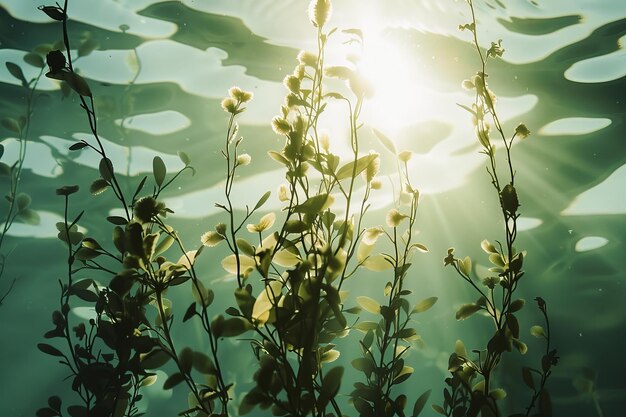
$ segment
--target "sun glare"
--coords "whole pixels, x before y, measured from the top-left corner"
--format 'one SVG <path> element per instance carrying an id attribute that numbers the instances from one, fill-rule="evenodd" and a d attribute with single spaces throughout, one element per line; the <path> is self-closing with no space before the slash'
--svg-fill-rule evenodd
<path id="1" fill-rule="evenodd" d="M 429 87 L 429 74 L 420 73 L 420 60 L 425 58 L 416 55 L 406 44 L 400 42 L 384 30 L 365 30 L 362 55 L 358 63 L 359 70 L 368 81 L 373 85 L 375 93 L 364 111 L 364 119 L 373 126 L 385 126 L 396 132 L 408 125 L 432 118 L 437 111 L 430 105 L 435 101 L 434 92 Z"/>

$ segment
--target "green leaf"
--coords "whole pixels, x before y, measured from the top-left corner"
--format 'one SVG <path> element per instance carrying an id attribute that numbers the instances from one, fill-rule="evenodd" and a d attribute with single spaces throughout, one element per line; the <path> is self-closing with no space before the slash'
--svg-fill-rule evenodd
<path id="1" fill-rule="evenodd" d="M 125 417 L 126 415 L 126 410 L 130 401 L 130 395 L 126 393 L 122 393 L 124 394 L 119 395 L 117 399 L 115 408 L 111 417 Z"/>
<path id="2" fill-rule="evenodd" d="M 48 404 L 50 408 L 56 411 L 60 411 L 62 403 L 61 398 L 57 396 L 52 396 L 48 398 Z"/>
<path id="3" fill-rule="evenodd" d="M 17 79 L 22 82 L 23 86 L 28 84 L 25 78 L 21 68 L 16 64 L 11 62 L 6 62 L 5 64 L 10 74 Z"/>
<path id="4" fill-rule="evenodd" d="M 356 299 L 357 303 L 365 310 L 371 313 L 375 314 L 379 314 L 381 310 L 381 307 L 379 303 L 373 299 L 369 297 L 365 296 L 358 296 Z"/>
<path id="5" fill-rule="evenodd" d="M 336 175 L 336 179 L 340 181 L 344 179 L 349 178 L 355 177 L 365 170 L 372 161 L 379 156 L 375 154 L 370 154 L 359 158 L 355 161 L 352 161 L 343 166 L 337 171 Z"/>
<path id="6" fill-rule="evenodd" d="M 109 183 L 100 177 L 99 179 L 95 180 L 90 186 L 90 193 L 95 196 L 103 193 L 109 187 Z"/>
<path id="7" fill-rule="evenodd" d="M 444 410 L 441 406 L 434 404 L 431 405 L 431 406 L 434 411 L 440 414 L 445 415 L 446 415 L 445 411 Z"/>
<path id="8" fill-rule="evenodd" d="M 192 295 L 197 304 L 202 306 L 206 308 L 210 306 L 214 299 L 214 292 L 211 290 L 207 290 L 200 280 L 198 279 L 192 283 Z"/>
<path id="9" fill-rule="evenodd" d="M 294 207 L 293 211 L 297 213 L 301 213 L 313 215 L 317 214 L 322 211 L 331 204 L 334 199 L 331 195 L 327 194 L 320 194 L 307 199 L 305 202 Z"/>
<path id="10" fill-rule="evenodd" d="M 369 321 L 361 321 L 353 325 L 354 329 L 366 332 L 370 330 L 376 330 L 379 326 L 377 322 Z"/>
<path id="11" fill-rule="evenodd" d="M 349 80 L 354 76 L 355 72 L 354 70 L 345 66 L 328 66 L 326 68 L 325 75 L 332 78 L 338 78 L 344 80 Z"/>
<path id="12" fill-rule="evenodd" d="M 110 181 L 112 178 L 114 174 L 114 170 L 113 165 L 110 159 L 106 158 L 102 158 L 100 161 L 99 166 L 99 172 L 102 178 L 106 181 Z"/>
<path id="13" fill-rule="evenodd" d="M 325 93 L 324 98 L 331 98 L 339 100 L 347 100 L 344 96 L 338 93 L 334 92 L 330 92 L 326 94 Z"/>
<path id="14" fill-rule="evenodd" d="M 191 159 L 186 153 L 182 151 L 178 151 L 177 154 L 179 158 L 182 161 L 185 166 L 189 166 L 191 163 Z"/>
<path id="15" fill-rule="evenodd" d="M 331 285 L 327 284 L 322 284 L 322 287 L 326 293 L 326 297 L 325 297 L 335 316 L 335 318 L 341 327 L 344 328 L 348 324 L 341 310 L 340 303 L 341 305 L 341 298 L 339 293 L 337 289 Z"/>
<path id="16" fill-rule="evenodd" d="M 526 367 L 522 367 L 522 378 L 525 384 L 530 388 L 534 390 L 535 389 L 534 380 L 530 368 Z"/>
<path id="17" fill-rule="evenodd" d="M 226 319 L 223 323 L 223 330 L 220 337 L 235 337 L 240 335 L 253 328 L 249 321 L 246 319 L 236 317 L 234 318 Z"/>
<path id="18" fill-rule="evenodd" d="M 38 54 L 34 53 L 30 52 L 32 53 L 27 53 L 23 58 L 25 62 L 29 64 L 38 68 L 44 68 L 45 64 L 43 58 Z"/>
<path id="19" fill-rule="evenodd" d="M 351 361 L 352 366 L 356 369 L 364 373 L 369 376 L 376 369 L 376 365 L 369 356 L 358 358 Z"/>
<path id="20" fill-rule="evenodd" d="M 536 325 L 535 325 L 531 327 L 530 332 L 532 336 L 539 338 L 546 338 L 546 334 L 545 331 L 542 326 Z"/>
<path id="21" fill-rule="evenodd" d="M 159 232 L 146 235 L 143 240 L 143 250 L 145 257 L 145 259 L 149 261 L 153 259 L 154 254 L 155 250 L 160 234 Z"/>
<path id="22" fill-rule="evenodd" d="M 153 157 L 153 173 L 155 182 L 159 188 L 163 184 L 166 174 L 166 167 L 164 161 L 158 156 Z"/>
<path id="23" fill-rule="evenodd" d="M 476 112 L 467 106 L 457 103 L 458 106 L 464 109 L 473 115 L 476 116 Z"/>
<path id="24" fill-rule="evenodd" d="M 108 216 L 107 219 L 107 221 L 115 225 L 119 225 L 120 226 L 125 225 L 129 222 L 128 221 L 126 218 L 119 216 Z"/>
<path id="25" fill-rule="evenodd" d="M 465 304 L 463 305 L 457 310 L 456 315 L 456 319 L 459 320 L 463 320 L 469 317 L 481 309 L 480 305 L 475 304 L 471 303 L 473 304 Z"/>
<path id="26" fill-rule="evenodd" d="M 179 364 L 182 372 L 187 373 L 191 372 L 193 359 L 193 351 L 190 347 L 185 347 L 180 351 L 179 355 Z"/>
<path id="27" fill-rule="evenodd" d="M 395 333 L 392 337 L 392 338 L 405 339 L 410 338 L 416 335 L 416 332 L 414 328 L 404 328 Z"/>
<path id="28" fill-rule="evenodd" d="M 472 263 L 471 258 L 467 255 L 464 259 L 460 260 L 458 264 L 460 272 L 464 275 L 468 277 L 470 276 Z"/>
<path id="29" fill-rule="evenodd" d="M 511 340 L 514 347 L 523 355 L 527 353 L 528 349 L 527 345 L 523 342 L 520 340 L 516 338 L 512 338 L 512 340 Z"/>
<path id="30" fill-rule="evenodd" d="M 457 356 L 458 357 L 467 358 L 468 354 L 465 346 L 462 340 L 458 339 L 455 343 L 455 352 Z"/>
<path id="31" fill-rule="evenodd" d="M 18 218 L 24 222 L 25 224 L 34 225 L 39 225 L 40 223 L 40 218 L 39 214 L 35 211 L 27 208 L 23 210 L 18 213 Z"/>
<path id="32" fill-rule="evenodd" d="M 22 211 L 29 207 L 31 203 L 31 198 L 28 194 L 24 193 L 19 193 L 16 198 L 16 200 L 18 211 Z"/>
<path id="33" fill-rule="evenodd" d="M 489 392 L 489 396 L 495 400 L 497 400 L 504 399 L 506 396 L 507 395 L 505 390 L 501 388 L 496 388 L 498 389 L 494 389 Z"/>
<path id="34" fill-rule="evenodd" d="M 161 254 L 171 247 L 175 240 L 171 235 L 167 234 L 166 234 L 164 238 L 159 242 L 154 250 L 154 256 L 157 256 Z"/>
<path id="35" fill-rule="evenodd" d="M 552 417 L 552 410 L 551 399 L 547 389 L 543 388 L 540 393 L 540 402 L 539 402 L 541 414 L 542 417 Z"/>
<path id="36" fill-rule="evenodd" d="M 11 174 L 11 167 L 9 167 L 6 163 L 0 162 L 0 176 L 10 176 Z"/>
<path id="37" fill-rule="evenodd" d="M 488 254 L 496 254 L 498 253 L 494 245 L 489 242 L 490 241 L 484 240 L 481 243 L 481 248 Z"/>
<path id="38" fill-rule="evenodd" d="M 12 132 L 20 134 L 21 130 L 19 123 L 16 119 L 7 117 L 8 118 L 3 118 L 1 123 L 4 128 Z"/>
<path id="39" fill-rule="evenodd" d="M 268 191 L 258 200 L 252 211 L 254 211 L 263 206 L 270 196 L 272 192 Z"/>
<path id="40" fill-rule="evenodd" d="M 430 395 L 432 390 L 428 390 L 422 394 L 416 401 L 414 406 L 413 409 L 412 417 L 417 417 L 422 411 Z"/>
<path id="41" fill-rule="evenodd" d="M 376 137 L 386 149 L 390 151 L 392 154 L 397 155 L 397 149 L 393 141 L 388 138 L 388 137 L 378 130 L 373 128 L 372 131 Z"/>
<path id="42" fill-rule="evenodd" d="M 47 354 L 54 356 L 60 357 L 64 357 L 64 354 L 58 349 L 48 344 L 43 343 L 39 343 L 37 346 L 40 351 Z"/>
<path id="43" fill-rule="evenodd" d="M 88 146 L 88 144 L 84 142 L 77 142 L 70 146 L 69 149 L 70 151 L 74 151 L 82 149 Z"/>
<path id="44" fill-rule="evenodd" d="M 67 17 L 63 10 L 57 6 L 39 6 L 38 9 L 42 11 L 46 14 L 51 18 L 58 21 L 64 21 Z M 83 408 L 85 407 L 81 407 L 79 408 Z"/>
<path id="45" fill-rule="evenodd" d="M 94 280 L 90 279 L 84 279 L 77 282 L 72 285 L 72 290 L 85 290 L 89 288 L 90 286 L 94 284 Z"/>
<path id="46" fill-rule="evenodd" d="M 281 153 L 274 151 L 268 151 L 268 155 L 274 160 L 286 166 L 289 166 L 289 160 L 282 155 Z"/>
<path id="47" fill-rule="evenodd" d="M 241 250 L 241 252 L 248 256 L 253 257 L 255 256 L 255 251 L 251 244 L 244 239 L 240 238 L 236 240 L 236 242 L 237 248 Z"/>
<path id="48" fill-rule="evenodd" d="M 79 248 L 75 255 L 77 259 L 82 260 L 88 260 L 93 259 L 101 255 L 101 253 L 97 251 L 87 247 L 82 247 L 80 248 Z"/>
<path id="49" fill-rule="evenodd" d="M 420 252 L 424 253 L 428 253 L 429 251 L 429 249 L 424 245 L 419 243 L 415 243 L 411 245 L 411 248 L 415 248 L 419 250 Z"/>
<path id="50" fill-rule="evenodd" d="M 67 72 L 63 71 L 63 78 L 70 87 L 81 96 L 91 96 L 92 94 L 88 84 L 83 77 L 74 72 Z"/>
<path id="51" fill-rule="evenodd" d="M 185 376 L 178 372 L 169 376 L 165 382 L 163 386 L 163 389 L 167 390 L 172 388 L 185 380 Z"/>
<path id="52" fill-rule="evenodd" d="M 517 299 L 510 303 L 509 312 L 512 313 L 520 310 L 524 307 L 525 303 L 525 300 L 523 299 Z"/>
<path id="53" fill-rule="evenodd" d="M 403 366 L 399 371 L 395 377 L 393 379 L 393 383 L 395 384 L 399 384 L 405 381 L 413 374 L 414 370 L 415 369 L 409 366 Z M 400 362 L 396 362 L 397 365 Z"/>
<path id="54" fill-rule="evenodd" d="M 54 417 L 59 416 L 58 412 L 50 408 L 45 407 L 47 408 L 42 408 L 36 411 L 36 417 Z"/>
<path id="55" fill-rule="evenodd" d="M 308 229 L 308 225 L 304 222 L 300 220 L 296 219 L 290 219 L 283 225 L 285 232 L 290 233 L 301 233 L 307 230 Z"/>
<path id="56" fill-rule="evenodd" d="M 414 313 L 420 313 L 426 311 L 432 307 L 436 302 L 438 299 L 438 297 L 430 297 L 423 300 L 416 304 L 413 310 Z"/>
<path id="57" fill-rule="evenodd" d="M 141 366 L 145 369 L 156 369 L 161 367 L 167 363 L 171 359 L 170 355 L 161 349 L 155 349 L 142 357 L 141 362 Z"/>
<path id="58" fill-rule="evenodd" d="M 207 355 L 200 352 L 193 352 L 193 367 L 199 372 L 203 374 L 211 374 L 215 373 L 216 369 L 211 359 Z"/>
<path id="59" fill-rule="evenodd" d="M 183 318 L 183 323 L 185 322 L 197 314 L 196 309 L 196 302 L 194 302 L 188 307 Z"/>
<path id="60" fill-rule="evenodd" d="M 320 409 L 324 409 L 331 399 L 335 397 L 339 390 L 341 384 L 341 380 L 343 376 L 344 370 L 343 366 L 339 366 L 331 369 L 325 374 L 322 380 L 321 392 L 317 400 L 317 404 Z"/>
<path id="61" fill-rule="evenodd" d="M 499 253 L 492 253 L 489 257 L 490 262 L 495 265 L 500 267 L 504 267 L 505 263 L 502 257 Z"/>

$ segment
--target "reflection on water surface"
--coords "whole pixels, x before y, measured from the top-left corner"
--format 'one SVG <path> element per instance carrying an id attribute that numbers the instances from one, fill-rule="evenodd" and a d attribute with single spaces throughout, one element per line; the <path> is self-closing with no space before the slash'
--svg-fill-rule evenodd
<path id="1" fill-rule="evenodd" d="M 596 369 L 598 399 L 607 416 L 623 411 L 626 388 L 616 351 L 624 342 L 626 284 L 622 259 L 626 248 L 626 224 L 625 69 L 626 3 L 619 1 L 513 1 L 487 1 L 477 6 L 482 40 L 503 39 L 505 58 L 492 64 L 490 84 L 499 96 L 498 106 L 507 131 L 523 120 L 534 134 L 514 149 L 522 192 L 523 228 L 520 237 L 529 254 L 525 298 L 540 294 L 551 303 L 558 350 L 564 354 L 554 388 L 557 416 L 593 416 L 594 402 L 577 391 L 574 382 L 585 367 Z M 181 167 L 175 151 L 182 150 L 193 156 L 197 174 L 187 178 L 166 196 L 182 235 L 193 236 L 216 223 L 214 203 L 221 199 L 220 143 L 224 124 L 219 101 L 232 84 L 254 92 L 255 99 L 240 122 L 253 163 L 237 183 L 240 202 L 251 201 L 280 182 L 274 162 L 263 157 L 268 150 L 278 148 L 280 141 L 268 126 L 283 100 L 282 78 L 292 69 L 298 50 L 315 48 L 302 2 L 293 0 L 183 1 L 80 1 L 71 2 L 70 37 L 91 36 L 98 44 L 93 53 L 76 61 L 98 99 L 101 133 L 121 175 L 139 177 L 150 171 L 153 155 L 160 155 L 171 170 Z M 369 130 L 375 127 L 395 139 L 398 148 L 413 150 L 412 175 L 424 196 L 418 226 L 432 253 L 423 262 L 422 292 L 445 294 L 448 302 L 431 322 L 420 323 L 430 347 L 420 355 L 434 381 L 442 376 L 437 364 L 453 344 L 453 310 L 466 297 L 440 267 L 440 256 L 451 244 L 471 254 L 479 240 L 496 232 L 479 226 L 495 216 L 491 192 L 485 188 L 483 162 L 466 113 L 456 105 L 472 99 L 459 85 L 478 68 L 473 49 L 455 28 L 468 18 L 463 2 L 397 0 L 364 4 L 356 0 L 336 1 L 333 23 L 341 28 L 362 27 L 366 39 L 362 51 L 336 41 L 329 53 L 329 62 L 345 63 L 347 53 L 361 54 L 360 64 L 376 86 L 376 96 L 364 106 L 364 147 L 382 151 Z M 2 345 L 3 388 L 0 403 L 9 415 L 30 415 L 60 378 L 60 368 L 41 374 L 51 364 L 33 348 L 47 326 L 47 317 L 56 304 L 57 278 L 62 275 L 61 247 L 54 237 L 63 209 L 53 190 L 68 183 L 79 183 L 84 190 L 96 175 L 98 158 L 86 152 L 68 153 L 67 147 L 90 132 L 73 95 L 62 100 L 57 82 L 41 79 L 21 188 L 33 196 L 33 206 L 41 215 L 40 226 L 16 224 L 5 247 L 13 251 L 4 275 L 20 277 L 14 290 L 0 310 L 4 341 Z M 58 28 L 36 10 L 37 1 L 5 0 L 0 6 L 0 60 L 19 63 L 28 79 L 38 72 L 21 58 L 36 45 L 58 40 Z M 24 91 L 2 64 L 0 68 L 0 116 L 14 116 L 22 113 Z M 349 149 L 341 117 L 323 120 L 332 137 L 332 151 L 341 154 Z M 0 128 L 5 164 L 17 159 L 17 143 L 12 132 Z M 85 203 L 93 216 L 108 215 L 106 198 Z M 389 199 L 383 193 L 375 198 L 372 217 L 384 215 Z M 163 392 L 153 388 L 148 399 L 174 413 Z M 98 223 L 84 225 L 97 236 Z M 219 292 L 221 270 L 213 272 Z"/>

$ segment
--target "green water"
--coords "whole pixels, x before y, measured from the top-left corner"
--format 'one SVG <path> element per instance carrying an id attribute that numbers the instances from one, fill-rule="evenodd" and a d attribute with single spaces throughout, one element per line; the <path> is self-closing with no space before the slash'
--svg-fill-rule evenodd
<path id="1" fill-rule="evenodd" d="M 539 294 L 549 302 L 554 341 L 562 358 L 550 383 L 556 417 L 598 415 L 590 396 L 579 393 L 574 382 L 592 368 L 596 374 L 597 402 L 606 416 L 620 416 L 626 406 L 626 383 L 621 349 L 626 341 L 625 279 L 626 227 L 626 3 L 619 0 L 533 1 L 481 2 L 477 5 L 479 33 L 483 43 L 501 38 L 507 53 L 491 65 L 489 83 L 499 97 L 498 107 L 507 132 L 523 121 L 534 134 L 513 148 L 523 214 L 519 245 L 527 250 L 526 275 L 519 291 L 528 301 Z M 292 0 L 183 1 L 77 0 L 70 2 L 69 38 L 77 40 L 89 33 L 99 46 L 74 64 L 88 80 L 99 107 L 99 130 L 127 190 L 151 169 L 152 156 L 160 155 L 172 171 L 183 167 L 176 154 L 179 149 L 191 155 L 197 175 L 185 177 L 164 197 L 175 213 L 171 220 L 191 247 L 220 219 L 214 203 L 222 200 L 223 160 L 219 153 L 226 121 L 219 103 L 233 84 L 254 92 L 255 98 L 241 120 L 241 130 L 254 163 L 236 181 L 236 200 L 242 208 L 268 190 L 275 192 L 281 173 L 265 152 L 282 147 L 282 141 L 269 127 L 284 97 L 283 77 L 293 70 L 299 49 L 314 49 L 315 35 L 304 12 L 307 2 Z M 488 336 L 489 326 L 476 317 L 460 324 L 453 319 L 457 306 L 475 297 L 441 262 L 448 247 L 482 260 L 479 242 L 501 233 L 491 220 L 498 217 L 497 202 L 488 182 L 469 118 L 455 103 L 469 103 L 473 97 L 459 87 L 479 66 L 468 37 L 455 28 L 469 19 L 464 3 L 448 1 L 336 1 L 332 24 L 342 28 L 361 27 L 365 34 L 364 61 L 369 63 L 377 94 L 364 107 L 363 149 L 375 149 L 383 154 L 382 166 L 392 173 L 393 164 L 369 130 L 376 127 L 394 139 L 399 149 L 412 149 L 411 174 L 422 195 L 418 224 L 419 238 L 431 251 L 421 256 L 408 285 L 419 299 L 434 295 L 440 302 L 415 325 L 428 346 L 409 356 L 416 373 L 403 388 L 411 397 L 433 387 L 431 402 L 439 402 L 449 354 L 460 336 L 469 345 Z M 101 221 L 114 200 L 111 193 L 89 198 L 89 184 L 98 177 L 97 158 L 86 151 L 71 153 L 66 149 L 78 139 L 89 137 L 89 129 L 75 94 L 62 99 L 57 83 L 43 78 L 34 112 L 20 189 L 30 194 L 42 222 L 37 226 L 14 224 L 1 250 L 10 254 L 0 285 L 0 295 L 16 277 L 15 286 L 0 308 L 0 416 L 32 416 L 49 395 L 69 392 L 65 370 L 35 348 L 50 327 L 50 312 L 59 306 L 59 279 L 64 279 L 65 249 L 56 238 L 55 222 L 62 220 L 62 201 L 53 190 L 67 184 L 81 185 L 80 206 L 88 213 L 80 224 L 99 240 L 110 239 Z M 0 62 L 18 62 L 29 80 L 38 70 L 22 61 L 23 55 L 39 44 L 60 40 L 60 27 L 35 8 L 40 4 L 29 0 L 0 0 Z M 0 65 L 0 118 L 23 114 L 26 90 Z M 148 415 L 173 416 L 187 405 L 181 389 L 162 393 L 156 386 L 147 391 Z M 249 387 L 254 359 L 245 343 L 233 347 L 224 367 L 236 374 L 238 396 Z M 220 252 L 201 261 L 207 278 L 225 306 L 229 304 L 233 286 L 219 266 Z M 327 128 L 338 154 L 348 149 L 345 125 L 330 118 Z M 380 296 L 383 285 L 375 276 L 364 276 L 350 288 L 354 293 Z M 14 134 L 0 126 L 0 139 L 7 150 L 1 160 L 11 165 L 18 155 Z M 368 223 L 379 224 L 390 204 L 387 193 L 375 196 Z M 200 347 L 204 343 L 191 326 L 180 326 L 178 337 Z M 351 46 L 336 42 L 328 60 L 341 63 Z M 527 326 L 539 320 L 530 308 L 522 316 Z M 525 336 L 531 350 L 542 348 L 529 336 Z M 264 209 L 275 210 L 281 207 L 275 198 Z M 346 362 L 354 340 L 344 342 Z M 347 375 L 344 383 L 347 387 L 357 375 Z M 173 300 L 188 296 L 174 293 Z"/>

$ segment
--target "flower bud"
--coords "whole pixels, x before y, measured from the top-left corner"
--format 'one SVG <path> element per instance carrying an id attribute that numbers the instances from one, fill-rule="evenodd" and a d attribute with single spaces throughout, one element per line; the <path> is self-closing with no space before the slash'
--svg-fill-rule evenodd
<path id="1" fill-rule="evenodd" d="M 332 13 L 332 5 L 330 0 L 312 0 L 309 5 L 308 13 L 311 21 L 315 27 L 322 28 L 329 19 Z"/>
<path id="2" fill-rule="evenodd" d="M 519 137 L 521 138 L 519 139 L 524 139 L 529 136 L 531 132 L 528 129 L 525 124 L 521 123 L 515 129 L 515 135 Z"/>
<path id="3" fill-rule="evenodd" d="M 406 163 L 407 162 L 412 158 L 413 154 L 411 151 L 405 150 L 398 154 L 398 159 L 402 162 Z"/>
<path id="4" fill-rule="evenodd" d="M 293 93 L 297 94 L 300 90 L 300 80 L 297 76 L 293 75 L 288 75 L 284 78 L 283 83 L 288 90 Z"/>
<path id="5" fill-rule="evenodd" d="M 225 236 L 226 230 L 226 225 L 223 223 L 218 223 L 215 227 L 215 231 L 219 234 L 223 236 Z"/>
<path id="6" fill-rule="evenodd" d="M 278 188 L 278 197 L 281 202 L 285 202 L 290 200 L 290 193 L 286 185 L 285 184 L 281 184 Z"/>
<path id="7" fill-rule="evenodd" d="M 380 190 L 382 187 L 382 182 L 378 179 L 373 179 L 370 184 L 371 189 L 374 190 Z"/>
<path id="8" fill-rule="evenodd" d="M 137 220 L 142 223 L 146 223 L 152 221 L 153 218 L 158 215 L 165 210 L 164 204 L 159 202 L 152 197 L 148 196 L 140 199 L 135 203 L 134 208 L 134 215 Z"/>
<path id="9" fill-rule="evenodd" d="M 288 134 L 291 130 L 291 126 L 287 120 L 283 118 L 277 116 L 273 118 L 272 123 L 272 127 L 275 133 L 282 135 L 284 135 Z"/>
<path id="10" fill-rule="evenodd" d="M 502 207 L 506 212 L 512 215 L 515 214 L 519 206 L 519 203 L 515 187 L 508 183 L 501 191 L 500 196 Z"/>
<path id="11" fill-rule="evenodd" d="M 310 67 L 314 67 L 316 66 L 318 57 L 314 53 L 307 51 L 301 50 L 298 55 L 297 58 L 301 65 L 309 66 Z"/>
<path id="12" fill-rule="evenodd" d="M 389 227 L 396 227 L 400 225 L 400 224 L 407 216 L 402 214 L 396 209 L 392 209 L 387 213 L 386 218 L 386 222 Z"/>
<path id="13" fill-rule="evenodd" d="M 237 103 L 235 99 L 228 97 L 230 98 L 225 98 L 221 103 L 221 107 L 227 112 L 233 114 L 237 113 Z"/>
<path id="14" fill-rule="evenodd" d="M 244 165 L 249 165 L 251 161 L 251 157 L 249 154 L 245 153 L 238 155 L 238 156 L 236 161 L 237 165 L 246 166 Z"/>
<path id="15" fill-rule="evenodd" d="M 234 86 L 229 89 L 229 96 L 235 100 L 240 102 L 243 103 L 250 101 L 253 97 L 253 93 L 243 91 L 240 87 Z"/>

